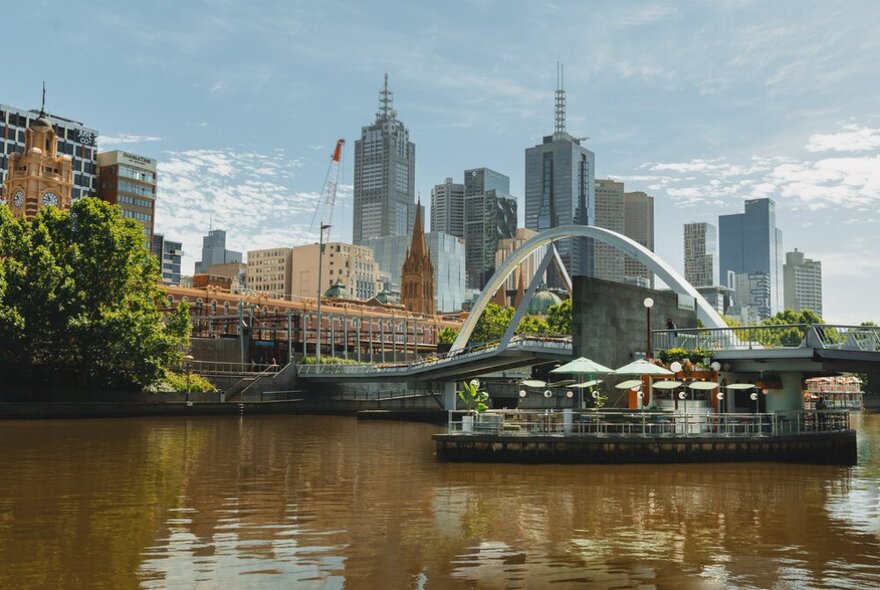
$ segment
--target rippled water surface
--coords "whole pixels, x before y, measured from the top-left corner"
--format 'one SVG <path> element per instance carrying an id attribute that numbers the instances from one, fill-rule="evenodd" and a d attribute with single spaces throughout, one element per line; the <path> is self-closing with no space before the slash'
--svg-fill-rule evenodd
<path id="1" fill-rule="evenodd" d="M 855 468 L 774 464 L 635 466 L 534 466 L 437 464 L 430 435 L 440 429 L 428 425 L 318 416 L 234 417 L 0 422 L 0 588 L 632 588 L 879 588 L 880 580 L 880 415 L 856 415 L 861 463 Z"/>

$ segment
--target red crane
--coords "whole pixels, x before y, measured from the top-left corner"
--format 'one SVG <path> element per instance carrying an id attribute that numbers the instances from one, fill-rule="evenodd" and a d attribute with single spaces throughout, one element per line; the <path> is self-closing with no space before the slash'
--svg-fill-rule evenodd
<path id="1" fill-rule="evenodd" d="M 326 240 L 318 240 L 321 241 L 329 241 L 329 233 L 335 202 L 342 150 L 345 143 L 345 139 L 341 138 L 338 140 L 330 162 L 322 191 L 314 213 L 311 225 L 310 232 L 314 232 L 316 227 L 315 221 L 319 221 L 318 231 L 322 231 L 325 227 L 327 231 Z"/>

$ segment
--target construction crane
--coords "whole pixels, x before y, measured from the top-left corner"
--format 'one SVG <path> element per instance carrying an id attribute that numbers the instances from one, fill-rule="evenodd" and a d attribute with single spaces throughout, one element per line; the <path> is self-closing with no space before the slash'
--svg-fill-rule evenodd
<path id="1" fill-rule="evenodd" d="M 323 188 L 312 219 L 310 227 L 310 233 L 314 234 L 316 227 L 319 232 L 327 231 L 327 241 L 329 241 L 329 235 L 336 195 L 342 149 L 345 143 L 344 139 L 340 138 L 338 140 L 329 165 Z M 319 238 L 323 238 L 322 234 Z"/>

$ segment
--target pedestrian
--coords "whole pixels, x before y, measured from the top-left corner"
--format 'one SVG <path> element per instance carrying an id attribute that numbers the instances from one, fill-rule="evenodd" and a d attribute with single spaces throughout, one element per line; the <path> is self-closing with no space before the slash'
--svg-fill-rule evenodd
<path id="1" fill-rule="evenodd" d="M 678 346 L 677 337 L 677 333 L 676 331 L 677 327 L 674 321 L 669 317 L 667 317 L 666 321 L 666 325 L 667 331 L 672 331 L 671 338 L 672 346 Z"/>
<path id="2" fill-rule="evenodd" d="M 819 396 L 815 404 L 815 409 L 817 412 L 818 430 L 826 430 L 827 415 L 824 411 L 827 409 L 827 405 L 825 401 L 823 396 Z"/>

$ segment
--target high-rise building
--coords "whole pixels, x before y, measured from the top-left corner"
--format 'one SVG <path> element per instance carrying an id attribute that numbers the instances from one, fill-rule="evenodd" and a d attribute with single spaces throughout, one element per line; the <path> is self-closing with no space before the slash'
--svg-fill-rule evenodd
<path id="1" fill-rule="evenodd" d="M 611 230 L 621 234 L 625 234 L 624 219 L 624 183 L 608 179 L 595 179 L 595 225 L 602 228 Z M 600 279 L 619 282 L 623 280 L 626 255 L 613 246 L 597 241 L 595 245 L 595 277 Z"/>
<path id="2" fill-rule="evenodd" d="M 719 216 L 719 264 L 721 276 L 726 277 L 730 271 L 736 275 L 745 275 L 746 279 L 753 287 L 737 289 L 737 306 L 750 306 L 758 309 L 758 319 L 765 319 L 781 310 L 783 302 L 783 254 L 782 231 L 775 226 L 775 203 L 771 198 L 745 200 L 744 213 Z M 756 278 L 757 273 L 766 276 L 762 281 Z M 749 300 L 741 299 L 748 294 Z"/>
<path id="3" fill-rule="evenodd" d="M 154 227 L 156 190 L 157 186 L 156 172 L 157 168 L 155 159 L 123 151 L 100 152 L 97 157 L 99 182 L 98 195 L 101 199 L 117 205 L 122 209 L 123 216 L 137 220 L 142 226 L 147 247 L 151 245 Z"/>
<path id="4" fill-rule="evenodd" d="M 292 249 L 287 247 L 278 247 L 258 250 L 248 250 L 247 255 L 246 286 L 249 291 L 267 295 L 277 299 L 290 299 L 292 291 Z M 215 267 L 220 265 L 210 265 Z"/>
<path id="5" fill-rule="evenodd" d="M 655 247 L 654 234 L 654 197 L 640 191 L 624 193 L 624 234 L 653 252 Z M 654 275 L 646 266 L 632 258 L 628 257 L 624 260 L 624 282 L 646 288 L 653 288 L 654 282 Z"/>
<path id="6" fill-rule="evenodd" d="M 693 222 L 684 225 L 684 278 L 692 285 L 696 287 L 717 285 L 717 231 L 714 225 L 704 222 Z"/>
<path id="7" fill-rule="evenodd" d="M 521 283 L 528 285 L 546 253 L 546 247 L 542 247 L 531 254 L 520 264 L 516 272 L 510 274 L 505 281 L 504 288 L 507 294 L 512 295 L 519 287 Z M 517 228 L 513 237 L 499 240 L 496 252 L 496 268 L 500 265 L 528 240 L 535 236 L 538 232 L 525 228 Z"/>
<path id="8" fill-rule="evenodd" d="M 428 232 L 425 236 L 428 251 L 434 271 L 435 308 L 438 313 L 459 311 L 463 307 L 466 288 L 465 243 L 462 238 L 439 232 Z M 401 272 L 408 248 L 413 240 L 411 235 L 374 238 L 367 241 L 366 245 L 371 248 L 383 274 L 387 277 L 389 292 L 401 292 Z"/>
<path id="9" fill-rule="evenodd" d="M 55 132 L 56 142 L 53 153 L 71 158 L 72 178 L 71 200 L 75 200 L 82 196 L 96 196 L 97 190 L 96 138 L 98 134 L 96 130 L 86 127 L 81 123 L 42 111 L 21 109 L 0 104 L 0 188 L 4 185 L 7 176 L 8 160 L 12 154 L 25 152 L 26 130 L 42 115 Z M 9 199 L 10 195 L 0 194 L 4 198 Z M 46 152 L 44 145 L 40 150 Z"/>
<path id="10" fill-rule="evenodd" d="M 434 293 L 434 269 L 428 251 L 420 211 L 417 210 L 415 222 L 413 228 L 411 243 L 401 270 L 401 302 L 410 312 L 426 315 L 434 315 L 436 307 Z"/>
<path id="11" fill-rule="evenodd" d="M 217 229 L 219 230 L 210 230 L 207 235 L 203 237 L 203 242 L 201 259 L 195 263 L 195 274 L 204 274 L 208 272 L 208 266 L 215 264 L 223 264 L 233 262 L 242 262 L 242 253 L 237 251 L 226 250 L 226 231 Z"/>
<path id="12" fill-rule="evenodd" d="M 181 273 L 182 243 L 169 240 L 162 234 L 153 233 L 152 238 L 152 245 L 151 252 L 159 261 L 162 278 L 164 284 L 178 286 L 181 281 Z"/>
<path id="13" fill-rule="evenodd" d="M 407 235 L 414 222 L 416 210 L 414 187 L 415 181 L 415 145 L 409 139 L 409 132 L 402 122 L 397 119 L 397 111 L 392 108 L 393 93 L 388 89 L 388 77 L 386 73 L 384 89 L 380 91 L 380 103 L 375 122 L 371 125 L 362 127 L 360 139 L 355 142 L 353 201 L 353 240 L 355 244 L 362 244 L 369 238 L 393 235 Z"/>
<path id="14" fill-rule="evenodd" d="M 525 159 L 525 223 L 527 228 L 539 231 L 559 226 L 572 224 L 589 225 L 595 222 L 595 155 L 580 144 L 582 140 L 571 135 L 565 129 L 565 93 L 560 69 L 556 94 L 556 121 L 554 134 L 544 137 L 542 143 L 526 150 Z M 593 240 L 586 238 L 569 238 L 555 242 L 556 246 L 570 275 L 594 276 Z M 554 287 L 561 287 L 561 281 L 552 272 L 549 283 Z"/>
<path id="15" fill-rule="evenodd" d="M 784 285 L 784 306 L 795 311 L 801 311 L 807 308 L 821 317 L 823 313 L 822 278 L 821 261 L 804 258 L 804 253 L 796 249 L 792 252 L 785 253 L 785 263 L 783 267 Z"/>
<path id="16" fill-rule="evenodd" d="M 517 208 L 516 199 L 509 194 L 510 181 L 508 176 L 486 168 L 465 170 L 465 189 L 464 232 L 466 255 L 467 287 L 482 289 L 495 271 L 495 259 L 499 240 L 513 238 L 516 232 L 517 218 Z"/>
<path id="17" fill-rule="evenodd" d="M 370 299 L 382 289 L 380 269 L 369 247 L 340 242 L 324 243 L 324 254 L 320 256 L 321 266 L 321 289 L 322 293 L 334 285 L 338 285 L 346 290 L 352 297 L 362 300 Z M 319 243 L 293 247 L 291 261 L 292 273 L 291 294 L 298 297 L 316 297 L 318 289 L 318 279 Z"/>
<path id="18" fill-rule="evenodd" d="M 66 209 L 70 207 L 72 191 L 72 162 L 70 158 L 57 153 L 57 143 L 56 130 L 42 112 L 40 117 L 34 120 L 24 132 L 26 149 L 22 152 L 13 152 L 8 159 L 8 171 L 5 182 L 6 202 L 15 216 L 33 219 L 42 208 L 52 206 Z"/>
<path id="19" fill-rule="evenodd" d="M 441 232 L 463 238 L 464 232 L 465 185 L 454 183 L 452 178 L 447 177 L 444 183 L 436 185 L 432 190 L 431 197 L 431 207 L 430 224 L 432 232 Z"/>

